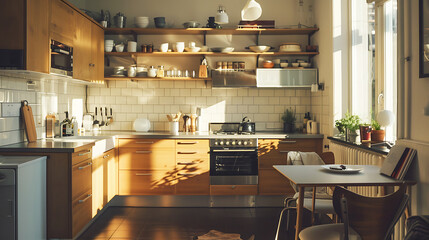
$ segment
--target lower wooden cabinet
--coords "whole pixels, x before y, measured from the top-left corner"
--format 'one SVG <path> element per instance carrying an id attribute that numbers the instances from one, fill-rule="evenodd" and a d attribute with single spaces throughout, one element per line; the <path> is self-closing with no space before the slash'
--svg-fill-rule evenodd
<path id="1" fill-rule="evenodd" d="M 166 195 L 175 193 L 176 175 L 174 171 L 156 170 L 119 170 L 119 195 Z"/>
<path id="2" fill-rule="evenodd" d="M 178 171 L 176 178 L 177 179 L 176 190 L 176 194 L 181 195 L 207 195 L 210 193 L 209 188 L 209 172 L 207 171 L 203 172 L 195 171 L 190 172 L 186 171 Z"/>
<path id="3" fill-rule="evenodd" d="M 289 180 L 288 180 L 281 174 L 276 170 L 274 169 L 260 169 L 259 172 L 259 195 L 293 195 L 295 192 L 291 186 Z"/>
<path id="4" fill-rule="evenodd" d="M 80 232 L 85 225 L 91 221 L 92 217 L 91 211 L 92 207 L 92 192 L 88 191 L 76 199 L 72 202 L 72 236 L 76 236 L 76 234 Z"/>
<path id="5" fill-rule="evenodd" d="M 257 195 L 258 193 L 258 185 L 211 185 L 210 188 L 210 194 L 213 195 Z"/>

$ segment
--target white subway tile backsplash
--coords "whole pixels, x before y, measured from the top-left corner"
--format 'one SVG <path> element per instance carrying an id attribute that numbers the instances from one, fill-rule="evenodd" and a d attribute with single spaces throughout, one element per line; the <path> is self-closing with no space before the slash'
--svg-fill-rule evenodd
<path id="1" fill-rule="evenodd" d="M 196 88 L 196 81 L 194 80 L 186 80 L 185 83 L 185 88 L 192 89 Z"/>
<path id="2" fill-rule="evenodd" d="M 202 96 L 202 94 L 201 89 L 191 89 L 190 94 L 190 96 L 198 97 Z"/>
<path id="3" fill-rule="evenodd" d="M 123 96 L 117 96 L 115 97 L 116 101 L 116 104 L 126 104 L 127 102 L 127 97 Z"/>
<path id="4" fill-rule="evenodd" d="M 262 105 L 267 104 L 268 104 L 268 97 L 254 97 L 254 104 Z"/>
<path id="5" fill-rule="evenodd" d="M 185 88 L 185 81 L 183 80 L 176 80 L 178 81 L 174 81 L 174 88 L 178 89 Z"/>
<path id="6" fill-rule="evenodd" d="M 179 90 L 180 92 L 180 96 L 185 97 L 190 96 L 191 94 L 191 89 L 181 89 Z"/>

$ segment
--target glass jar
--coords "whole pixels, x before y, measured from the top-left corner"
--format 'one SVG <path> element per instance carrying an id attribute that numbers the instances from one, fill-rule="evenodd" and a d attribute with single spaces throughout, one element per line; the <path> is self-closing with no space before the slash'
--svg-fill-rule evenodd
<path id="1" fill-rule="evenodd" d="M 157 70 L 158 69 L 154 68 L 154 66 L 151 66 L 148 71 L 148 77 L 156 77 L 157 75 Z"/>
<path id="2" fill-rule="evenodd" d="M 160 65 L 162 66 L 158 66 L 157 75 L 157 77 L 162 78 L 164 77 L 164 66 Z"/>

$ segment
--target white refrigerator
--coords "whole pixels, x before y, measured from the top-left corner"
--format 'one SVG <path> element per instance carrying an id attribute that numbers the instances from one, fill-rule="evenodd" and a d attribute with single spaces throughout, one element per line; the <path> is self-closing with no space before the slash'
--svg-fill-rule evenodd
<path id="1" fill-rule="evenodd" d="M 25 240 L 30 239 L 34 240 L 47 239 L 46 230 L 46 157 L 34 156 L 0 156 L 0 240 Z"/>

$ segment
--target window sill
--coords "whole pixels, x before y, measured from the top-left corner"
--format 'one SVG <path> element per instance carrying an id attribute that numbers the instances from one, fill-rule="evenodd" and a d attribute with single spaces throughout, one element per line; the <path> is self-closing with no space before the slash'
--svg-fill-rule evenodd
<path id="1" fill-rule="evenodd" d="M 390 150 L 386 145 L 387 144 L 378 144 L 374 146 L 375 145 L 371 143 L 367 143 L 353 142 L 345 141 L 345 138 L 343 137 L 326 137 L 330 140 L 336 143 L 358 148 L 372 152 L 384 155 L 386 155 L 388 154 Z"/>

